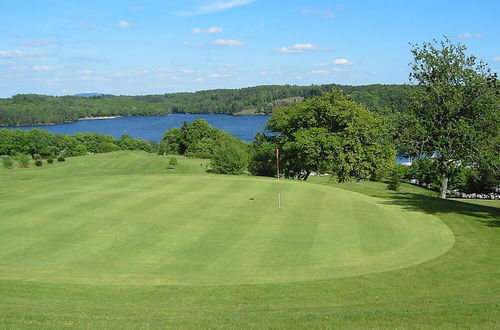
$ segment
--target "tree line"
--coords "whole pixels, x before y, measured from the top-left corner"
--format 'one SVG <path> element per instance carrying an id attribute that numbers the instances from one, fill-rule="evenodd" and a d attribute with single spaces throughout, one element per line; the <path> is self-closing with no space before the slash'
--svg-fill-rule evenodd
<path id="1" fill-rule="evenodd" d="M 269 85 L 237 89 L 222 89 L 201 91 L 190 93 L 176 93 L 156 95 L 130 96 L 99 95 L 90 97 L 72 96 L 51 96 L 31 94 L 16 95 L 10 98 L 0 99 L 0 126 L 25 126 L 72 122 L 85 117 L 114 116 L 139 116 L 166 115 L 172 113 L 236 114 L 241 111 L 248 110 L 256 114 L 269 114 L 281 107 L 295 103 L 298 97 L 306 99 L 322 95 L 336 87 L 351 95 L 353 100 L 362 104 L 372 110 L 381 111 L 388 108 L 403 109 L 407 102 L 404 85 L 383 85 L 349 86 L 330 84 L 326 85 L 296 86 L 288 85 L 283 86 Z"/>
<path id="2" fill-rule="evenodd" d="M 64 135 L 54 134 L 45 130 L 33 129 L 29 131 L 18 129 L 11 130 L 7 129 L 0 129 L 0 155 L 15 157 L 22 155 L 26 155 L 34 159 L 39 158 L 52 158 L 61 156 L 65 157 L 80 156 L 92 153 L 103 153 L 122 150 L 141 150 L 147 152 L 156 152 L 157 146 L 155 142 L 147 142 L 141 139 L 133 138 L 127 135 L 122 135 L 120 139 L 116 139 L 112 136 L 95 133 L 77 133 L 73 135 Z"/>

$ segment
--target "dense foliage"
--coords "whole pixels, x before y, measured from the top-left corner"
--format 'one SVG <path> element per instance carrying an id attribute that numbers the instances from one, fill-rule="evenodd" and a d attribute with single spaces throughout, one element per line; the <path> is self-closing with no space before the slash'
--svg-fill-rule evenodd
<path id="1" fill-rule="evenodd" d="M 369 111 L 363 106 L 351 100 L 341 90 L 335 90 L 318 97 L 313 98 L 303 103 L 281 109 L 272 115 L 268 124 L 268 128 L 273 134 L 273 138 L 283 153 L 280 155 L 284 173 L 288 177 L 293 177 L 306 180 L 311 173 L 330 173 L 336 175 L 339 181 L 343 182 L 351 179 L 368 179 L 374 177 L 381 171 L 391 168 L 395 157 L 395 152 L 394 148 L 387 138 L 385 125 L 378 114 Z"/>
<path id="2" fill-rule="evenodd" d="M 248 161 L 248 148 L 247 144 L 226 132 L 212 127 L 204 119 L 197 119 L 189 124 L 185 122 L 180 129 L 176 128 L 171 128 L 164 134 L 159 147 L 159 154 L 177 154 L 191 157 L 211 159 L 212 171 L 216 173 L 225 174 L 241 174 L 247 169 Z"/>
<path id="3" fill-rule="evenodd" d="M 121 150 L 140 150 L 148 152 L 155 152 L 154 147 L 149 143 L 143 140 L 131 138 L 130 136 L 124 135 L 118 141 L 109 135 L 104 135 L 96 133 L 79 133 L 72 135 L 57 135 L 44 130 L 34 129 L 29 131 L 17 129 L 13 130 L 4 129 L 0 129 L 0 155 L 8 155 L 13 156 L 18 154 L 17 159 L 20 164 L 25 165 L 26 163 L 25 155 L 30 155 L 34 158 L 38 158 L 42 157 L 47 158 L 57 155 L 70 156 L 79 156 L 91 153 L 102 153 Z"/>
<path id="4" fill-rule="evenodd" d="M 414 57 L 410 79 L 418 84 L 411 92 L 409 106 L 399 115 L 399 144 L 403 152 L 412 156 L 433 158 L 441 179 L 440 197 L 445 199 L 449 180 L 455 170 L 468 165 L 476 167 L 483 158 L 496 158 L 498 163 L 499 154 L 492 145 L 497 142 L 500 129 L 500 84 L 496 75 L 491 72 L 482 61 L 466 54 L 466 46 L 456 45 L 446 38 L 442 41 L 430 43 L 426 42 L 419 46 L 414 46 L 412 52 Z"/>
<path id="5" fill-rule="evenodd" d="M 464 193 L 489 193 L 496 192 L 500 185 L 500 172 L 498 169 L 498 164 L 499 160 L 497 158 L 496 165 L 486 160 L 482 160 L 473 166 L 472 165 L 460 166 L 456 167 L 449 173 L 448 190 L 452 191 L 456 191 Z M 434 190 L 439 190 L 442 184 L 441 179 L 438 161 L 436 159 L 424 158 L 420 158 L 413 161 L 412 164 L 404 174 L 405 181 L 417 180 L 413 182 Z"/>
<path id="6" fill-rule="evenodd" d="M 274 110 L 285 105 L 320 95 L 336 87 L 352 95 L 353 100 L 361 103 L 373 110 L 388 108 L 402 109 L 406 101 L 403 85 L 396 85 L 340 86 L 342 85 L 329 85 L 295 86 L 288 85 L 282 86 L 269 85 L 237 89 L 223 89 L 202 91 L 191 93 L 177 93 L 158 95 L 132 96 L 122 96 L 104 95 L 88 97 L 72 96 L 65 96 L 59 97 L 29 94 L 25 95 L 18 95 L 5 99 L 0 99 L 0 126 L 14 126 L 41 125 L 76 121 L 80 118 L 88 117 L 109 116 L 164 115 L 171 113 L 202 113 L 235 114 L 241 111 L 250 111 L 247 113 L 270 113 Z"/>

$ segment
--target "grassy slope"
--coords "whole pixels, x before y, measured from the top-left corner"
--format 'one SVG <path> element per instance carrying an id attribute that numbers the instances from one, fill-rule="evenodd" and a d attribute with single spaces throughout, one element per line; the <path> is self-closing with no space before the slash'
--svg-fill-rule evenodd
<path id="1" fill-rule="evenodd" d="M 455 201 L 443 201 L 427 196 L 424 190 L 404 185 L 399 193 L 386 191 L 384 185 L 376 183 L 336 185 L 341 188 L 380 198 L 380 202 L 438 216 L 453 230 L 456 239 L 454 247 L 443 256 L 405 269 L 345 278 L 277 284 L 212 286 L 145 286 L 62 284 L 9 280 L 0 280 L 0 327 L 66 327 L 70 326 L 89 327 L 221 327 L 228 328 L 251 327 L 279 327 L 283 328 L 316 327 L 472 327 L 492 328 L 498 327 L 500 304 L 500 254 L 499 209 Z M 141 155 L 137 155 L 139 161 L 126 166 L 120 161 L 113 162 L 118 171 L 131 173 L 134 166 L 138 172 L 146 169 L 151 173 L 162 171 L 166 162 L 153 160 L 151 167 L 144 166 Z M 72 166 L 56 165 L 73 174 L 91 172 L 85 159 L 74 159 L 75 165 L 80 165 L 80 171 L 71 170 Z M 27 169 L 15 173 L 19 180 L 33 178 L 40 169 Z M 194 160 L 189 169 L 201 171 L 199 164 Z M 329 182 L 319 182 L 329 186 Z"/>

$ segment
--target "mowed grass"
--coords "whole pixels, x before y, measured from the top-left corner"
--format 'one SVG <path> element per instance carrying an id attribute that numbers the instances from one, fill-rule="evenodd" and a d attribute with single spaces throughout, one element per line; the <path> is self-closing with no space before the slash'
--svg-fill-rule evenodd
<path id="1" fill-rule="evenodd" d="M 245 328 L 398 327 L 464 327 L 493 328 L 498 326 L 500 297 L 499 213 L 497 208 L 454 201 L 442 201 L 426 195 L 422 189 L 404 185 L 399 193 L 388 192 L 382 183 L 331 184 L 326 178 L 312 178 L 314 183 L 282 181 L 283 207 L 277 210 L 276 181 L 266 178 L 222 176 L 207 174 L 204 161 L 180 158 L 176 169 L 168 169 L 168 158 L 131 151 L 67 159 L 67 163 L 30 169 L 0 170 L 0 327 L 62 328 L 67 327 L 104 328 L 147 327 Z"/>

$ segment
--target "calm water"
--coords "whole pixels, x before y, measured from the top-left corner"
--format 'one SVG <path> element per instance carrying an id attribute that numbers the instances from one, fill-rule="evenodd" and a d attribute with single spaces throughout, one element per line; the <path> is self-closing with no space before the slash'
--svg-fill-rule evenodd
<path id="1" fill-rule="evenodd" d="M 18 128 L 28 130 L 35 128 L 43 129 L 56 134 L 69 134 L 91 132 L 111 135 L 117 139 L 124 134 L 149 141 L 153 140 L 159 142 L 165 131 L 173 127 L 180 127 L 184 121 L 189 123 L 197 119 L 204 119 L 213 127 L 226 131 L 244 141 L 249 142 L 253 140 L 256 133 L 263 130 L 269 116 L 235 116 L 215 114 L 214 115 L 204 114 L 172 114 L 167 116 L 148 116 L 124 117 L 111 119 L 91 120 L 83 120 L 72 123 L 58 124 L 47 126 L 2 127 L 12 129 Z"/>

